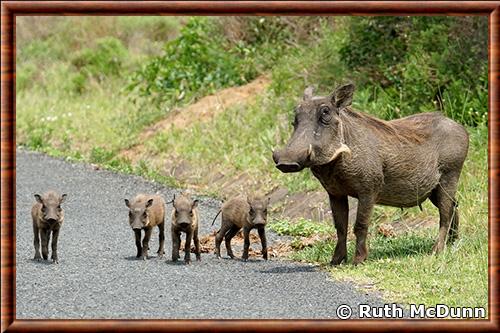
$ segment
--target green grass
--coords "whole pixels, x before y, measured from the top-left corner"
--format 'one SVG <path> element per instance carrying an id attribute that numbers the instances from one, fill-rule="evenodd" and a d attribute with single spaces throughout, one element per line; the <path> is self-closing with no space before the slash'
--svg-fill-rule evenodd
<path id="1" fill-rule="evenodd" d="M 75 156 L 88 160 L 94 149 L 104 149 L 115 154 L 120 150 L 133 144 L 138 133 L 145 127 L 163 116 L 166 110 L 154 108 L 139 99 L 134 100 L 134 95 L 126 91 L 127 77 L 146 55 L 160 51 L 152 51 L 151 46 L 164 42 L 178 33 L 180 22 L 178 18 L 162 17 L 110 17 L 106 18 L 88 17 L 18 17 L 18 31 L 17 74 L 16 83 L 17 141 L 18 145 L 59 155 Z"/>
<path id="2" fill-rule="evenodd" d="M 318 233 L 320 234 L 331 233 L 333 230 L 333 225 L 331 224 L 317 223 L 313 221 L 306 219 L 302 218 L 292 223 L 286 220 L 277 220 L 269 224 L 269 228 L 275 232 L 279 235 L 286 235 L 304 237 L 308 237 Z"/>

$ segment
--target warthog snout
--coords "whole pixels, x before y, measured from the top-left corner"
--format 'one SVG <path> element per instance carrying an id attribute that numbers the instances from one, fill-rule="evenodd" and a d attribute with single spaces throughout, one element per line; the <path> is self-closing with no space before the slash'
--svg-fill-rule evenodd
<path id="1" fill-rule="evenodd" d="M 307 150 L 303 150 L 298 152 L 294 151 L 293 152 L 288 148 L 281 150 L 277 150 L 273 151 L 273 159 L 275 163 L 277 168 L 284 173 L 297 172 L 301 171 L 305 166 L 305 165 L 310 159 L 312 152 L 312 148 L 310 145 Z"/>
<path id="2" fill-rule="evenodd" d="M 266 221 L 263 219 L 257 219 L 257 218 L 253 220 L 253 224 L 256 226 L 261 226 L 266 225 Z"/>
<path id="3" fill-rule="evenodd" d="M 186 228 L 190 225 L 190 221 L 186 221 L 187 220 L 183 221 L 178 221 L 178 225 L 182 228 Z"/>
<path id="4" fill-rule="evenodd" d="M 57 222 L 58 221 L 54 218 L 49 218 L 48 217 L 47 222 L 51 225 Z"/>

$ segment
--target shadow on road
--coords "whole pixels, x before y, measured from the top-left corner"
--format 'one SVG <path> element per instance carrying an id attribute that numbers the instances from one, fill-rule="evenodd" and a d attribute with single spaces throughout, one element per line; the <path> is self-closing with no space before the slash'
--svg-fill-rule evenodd
<path id="1" fill-rule="evenodd" d="M 315 272 L 317 271 L 315 266 L 291 266 L 293 267 L 287 266 L 281 266 L 277 267 L 274 267 L 270 269 L 266 270 L 258 270 L 257 272 L 261 273 L 272 274 L 294 273 L 300 273 Z"/>
<path id="2" fill-rule="evenodd" d="M 131 261 L 143 261 L 143 259 L 140 259 L 135 256 L 128 256 L 123 258 L 126 260 Z M 159 258 L 156 256 L 149 256 L 148 254 L 147 259 L 148 260 L 162 260 L 166 259 L 165 257 L 161 258 Z"/>
<path id="3" fill-rule="evenodd" d="M 42 265 L 56 265 L 58 264 L 54 264 L 52 260 L 51 259 L 45 260 L 28 259 L 27 261 L 35 264 Z"/>

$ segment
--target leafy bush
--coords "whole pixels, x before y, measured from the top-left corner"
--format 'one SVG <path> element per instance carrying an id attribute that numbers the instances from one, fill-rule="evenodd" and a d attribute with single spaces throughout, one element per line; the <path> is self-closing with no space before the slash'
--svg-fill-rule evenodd
<path id="1" fill-rule="evenodd" d="M 349 35 L 340 49 L 340 54 L 343 61 L 353 73 L 355 80 L 361 87 L 374 86 L 372 100 L 382 93 L 392 106 L 385 111 L 386 117 L 402 116 L 418 112 L 437 110 L 468 125 L 475 125 L 486 122 L 487 114 L 487 19 L 480 17 L 370 17 L 352 19 L 348 29 Z"/>
<path id="2" fill-rule="evenodd" d="M 84 77 L 92 77 L 102 82 L 104 78 L 108 76 L 119 76 L 121 73 L 122 65 L 128 54 L 127 50 L 119 39 L 112 37 L 106 37 L 98 40 L 97 39 L 95 48 L 85 48 L 78 52 L 72 60 L 72 64 L 77 68 Z"/>
<path id="3" fill-rule="evenodd" d="M 237 17 L 212 19 L 195 17 L 190 19 L 181 30 L 178 38 L 166 44 L 162 55 L 153 58 L 140 70 L 131 77 L 130 89 L 139 91 L 142 96 L 149 96 L 157 103 L 167 102 L 173 105 L 181 100 L 190 101 L 198 97 L 203 96 L 225 87 L 245 84 L 273 66 L 282 57 L 286 50 L 298 45 L 317 33 L 318 21 L 311 18 L 259 17 Z"/>
<path id="4" fill-rule="evenodd" d="M 237 51 L 233 49 L 226 49 L 223 39 L 219 36 L 212 34 L 213 26 L 209 20 L 204 18 L 192 18 L 181 30 L 180 35 L 177 39 L 167 42 L 162 55 L 157 57 L 153 57 L 149 63 L 131 77 L 130 89 L 137 90 L 143 95 L 150 96 L 157 102 L 169 102 L 174 103 L 179 100 L 201 96 L 227 86 L 240 85 L 254 78 L 257 74 L 252 65 L 246 66 L 245 60 L 237 55 Z"/>
<path id="5" fill-rule="evenodd" d="M 329 225 L 315 222 L 307 219 L 301 218 L 295 222 L 291 222 L 286 220 L 277 220 L 273 222 L 269 225 L 269 228 L 277 233 L 277 234 L 282 235 L 308 237 L 314 234 L 322 234 L 329 233 L 333 231 L 332 225 Z"/>

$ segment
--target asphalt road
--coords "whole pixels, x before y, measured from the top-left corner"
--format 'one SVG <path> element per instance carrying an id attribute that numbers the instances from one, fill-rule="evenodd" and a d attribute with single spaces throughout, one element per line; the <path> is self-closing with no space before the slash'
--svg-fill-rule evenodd
<path id="1" fill-rule="evenodd" d="M 213 254 L 202 254 L 202 261 L 188 266 L 170 262 L 171 246 L 169 227 L 171 206 L 167 207 L 166 259 L 155 258 L 158 244 L 158 232 L 156 228 L 150 243 L 152 257 L 146 261 L 135 260 L 134 234 L 128 226 L 127 216 L 128 212 L 123 199 L 132 197 L 138 192 L 151 193 L 160 192 L 167 200 L 180 191 L 170 189 L 135 176 L 123 175 L 96 169 L 89 165 L 71 163 L 40 154 L 18 150 L 16 187 L 17 211 L 16 234 L 16 315 L 18 319 L 47 318 L 73 319 L 88 318 L 155 318 L 160 319 L 183 318 L 336 318 L 336 308 L 342 304 L 351 305 L 356 317 L 358 304 L 381 305 L 382 301 L 374 296 L 358 292 L 351 284 L 332 280 L 329 274 L 310 265 L 275 259 L 267 261 L 254 257 L 248 262 L 227 259 L 217 260 Z M 34 201 L 33 194 L 42 192 L 52 188 L 69 195 L 64 205 L 66 218 L 59 237 L 59 264 L 34 261 L 33 235 L 30 209 Z M 221 204 L 216 200 L 201 197 L 200 201 L 201 235 L 212 231 L 211 222 Z M 222 252 L 225 257 L 225 250 L 223 245 Z"/>

